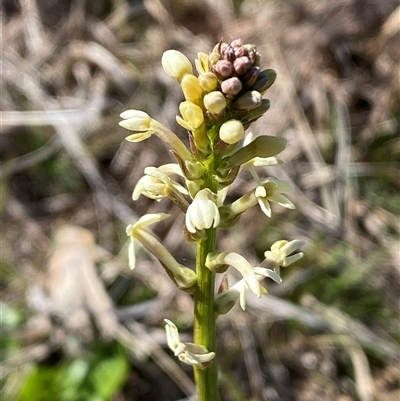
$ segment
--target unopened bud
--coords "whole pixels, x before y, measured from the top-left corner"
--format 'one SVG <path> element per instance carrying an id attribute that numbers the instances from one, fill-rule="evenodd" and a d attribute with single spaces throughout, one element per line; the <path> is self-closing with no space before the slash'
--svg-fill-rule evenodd
<path id="1" fill-rule="evenodd" d="M 261 105 L 262 100 L 262 96 L 258 91 L 252 90 L 253 91 L 245 92 L 234 104 L 234 108 L 237 110 L 251 110 L 256 108 Z"/>
<path id="2" fill-rule="evenodd" d="M 179 109 L 182 116 L 182 118 L 178 116 L 176 117 L 178 124 L 187 129 L 193 131 L 199 127 L 203 124 L 204 120 L 203 112 L 201 108 L 193 103 L 188 101 L 180 103 Z"/>
<path id="3" fill-rule="evenodd" d="M 223 124 L 222 125 L 219 132 L 220 139 L 224 142 L 230 144 L 234 144 L 238 142 L 242 139 L 243 139 L 245 132 L 243 125 L 240 121 L 232 119 L 228 121 Z"/>
<path id="4" fill-rule="evenodd" d="M 161 61 L 163 68 L 167 75 L 176 80 L 177 80 L 179 83 L 186 74 L 192 74 L 193 71 L 192 66 L 189 60 L 185 55 L 180 52 L 176 50 L 168 50 L 163 53 Z"/>
<path id="5" fill-rule="evenodd" d="M 191 102 L 196 103 L 202 98 L 203 91 L 199 84 L 198 80 L 194 75 L 188 74 L 182 78 L 181 85 L 182 90 L 186 100 Z"/>
<path id="6" fill-rule="evenodd" d="M 260 53 L 258 53 L 255 46 L 250 44 L 247 44 L 243 46 L 246 50 L 251 61 L 253 65 L 258 66 L 259 66 L 260 62 L 260 57 L 261 57 Z"/>
<path id="7" fill-rule="evenodd" d="M 221 88 L 222 92 L 229 96 L 233 96 L 232 97 L 236 95 L 240 92 L 242 88 L 242 84 L 238 77 L 233 77 L 226 80 L 224 80 L 221 84 Z"/>
<path id="8" fill-rule="evenodd" d="M 200 74 L 201 74 L 205 73 L 209 71 L 209 57 L 206 53 L 200 52 L 198 53 L 198 57 L 195 61 L 195 64 L 197 72 Z"/>
<path id="9" fill-rule="evenodd" d="M 210 72 L 205 72 L 207 73 L 200 74 L 198 78 L 199 84 L 202 89 L 206 92 L 210 92 L 216 89 L 218 85 L 218 79 L 214 73 Z"/>
<path id="10" fill-rule="evenodd" d="M 227 103 L 226 104 L 226 99 L 224 95 L 219 91 L 214 91 L 205 95 L 203 99 L 205 108 L 212 113 L 216 114 L 217 115 L 222 112 L 225 108 Z"/>
<path id="11" fill-rule="evenodd" d="M 215 65 L 213 69 L 218 78 L 222 79 L 226 79 L 231 77 L 234 72 L 234 68 L 231 62 L 230 62 L 226 60 L 219 60 Z"/>
<path id="12" fill-rule="evenodd" d="M 242 57 L 236 58 L 233 63 L 233 65 L 235 72 L 239 75 L 241 75 L 245 74 L 252 65 L 252 63 L 248 56 L 244 56 Z"/>
<path id="13" fill-rule="evenodd" d="M 231 46 L 226 43 L 221 43 L 221 44 L 218 49 L 220 53 L 222 58 L 229 61 L 233 61 L 235 58 L 235 54 L 234 50 Z"/>
<path id="14" fill-rule="evenodd" d="M 135 110 L 131 109 L 132 110 L 127 110 L 120 114 L 120 117 L 125 119 L 118 124 L 121 126 L 129 130 L 136 131 L 146 131 L 150 129 L 152 119 L 148 114 L 144 112 L 139 110 Z"/>

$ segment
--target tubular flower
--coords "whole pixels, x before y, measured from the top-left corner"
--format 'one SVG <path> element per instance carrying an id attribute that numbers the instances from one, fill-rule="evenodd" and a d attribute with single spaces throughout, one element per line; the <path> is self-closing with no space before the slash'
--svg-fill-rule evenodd
<path id="1" fill-rule="evenodd" d="M 297 250 L 304 245 L 304 241 L 298 240 L 293 240 L 289 242 L 285 240 L 281 240 L 276 242 L 271 246 L 271 250 L 264 253 L 265 259 L 261 265 L 269 267 L 275 270 L 279 273 L 279 266 L 285 267 L 293 263 L 298 260 L 303 256 L 303 252 L 293 253 Z"/>
<path id="2" fill-rule="evenodd" d="M 232 204 L 220 207 L 220 213 L 223 218 L 229 220 L 238 215 L 244 212 L 258 203 L 265 214 L 269 217 L 271 217 L 271 211 L 270 202 L 275 202 L 286 208 L 291 209 L 295 208 L 294 204 L 281 193 L 292 192 L 294 188 L 290 182 L 279 180 L 271 176 L 253 190 L 247 193 L 232 203 Z"/>
<path id="3" fill-rule="evenodd" d="M 273 177 L 269 177 L 260 185 L 256 189 L 254 193 L 263 212 L 269 217 L 271 217 L 271 208 L 269 202 L 273 202 L 277 203 L 282 206 L 289 209 L 295 209 L 294 204 L 286 197 L 281 194 L 285 193 L 289 193 L 294 191 L 294 187 L 291 183 L 287 181 L 279 180 Z"/>
<path id="4" fill-rule="evenodd" d="M 163 165 L 158 168 L 150 166 L 144 169 L 145 174 L 138 182 L 134 189 L 132 196 L 132 200 L 137 200 L 141 194 L 151 199 L 159 201 L 163 198 L 167 197 L 174 201 L 184 212 L 189 205 L 183 195 L 188 195 L 187 189 L 169 177 L 169 175 L 176 174 L 183 176 L 178 164 L 172 164 Z"/>
<path id="5" fill-rule="evenodd" d="M 217 205 L 215 199 L 215 194 L 211 190 L 207 189 L 201 189 L 195 196 L 192 203 L 189 206 L 185 218 L 186 226 L 189 232 L 195 234 L 197 230 L 209 229 L 209 228 L 218 226 L 220 221 L 220 217 Z"/>
<path id="6" fill-rule="evenodd" d="M 182 343 L 180 340 L 179 332 L 175 324 L 167 319 L 163 319 L 166 323 L 165 327 L 168 346 L 181 361 L 187 364 L 195 366 L 199 368 L 204 368 L 210 365 L 215 356 L 215 352 L 209 352 L 204 346 L 191 343 Z"/>
<path id="7" fill-rule="evenodd" d="M 168 50 L 163 53 L 161 61 L 163 68 L 167 75 L 181 83 L 184 76 L 193 72 L 192 65 L 189 60 L 185 55 L 180 52 L 176 50 Z"/>
<path id="8" fill-rule="evenodd" d="M 227 290 L 217 295 L 214 302 L 215 312 L 219 314 L 223 314 L 228 312 L 234 305 L 238 299 L 242 310 L 245 310 L 246 304 L 246 297 L 248 292 L 251 288 L 245 278 L 243 278 Z M 254 267 L 253 272 L 255 275 L 258 282 L 262 281 L 266 277 L 270 278 L 279 284 L 282 280 L 278 274 L 272 270 L 261 267 Z M 259 290 L 261 295 L 267 294 L 268 292 L 264 286 L 259 283 Z"/>
<path id="9" fill-rule="evenodd" d="M 133 225 L 128 225 L 126 232 L 131 239 L 131 243 L 129 247 L 129 266 L 134 269 L 135 265 L 135 241 L 139 241 L 148 251 L 158 258 L 169 276 L 180 289 L 188 292 L 192 292 L 196 283 L 196 273 L 192 270 L 178 263 L 168 251 L 161 242 L 156 239 L 154 235 L 149 232 L 146 228 L 149 225 L 165 219 L 171 215 L 160 213 L 158 214 L 149 214 L 142 217 Z"/>
<path id="10" fill-rule="evenodd" d="M 131 241 L 128 252 L 129 258 L 129 266 L 132 270 L 136 266 L 135 248 L 135 243 L 134 245 L 136 235 L 135 235 L 138 231 L 145 230 L 147 226 L 163 220 L 169 217 L 171 215 L 163 213 L 158 214 L 150 214 L 142 216 L 135 224 L 129 224 L 126 229 L 126 234 L 130 237 Z"/>
<path id="11" fill-rule="evenodd" d="M 126 129 L 139 132 L 126 137 L 125 139 L 130 142 L 139 142 L 148 138 L 153 134 L 160 138 L 171 151 L 182 160 L 193 161 L 193 156 L 176 134 L 160 123 L 152 118 L 145 112 L 138 110 L 127 110 L 120 115 L 124 120 L 118 123 L 119 125 Z"/>
<path id="12" fill-rule="evenodd" d="M 250 290 L 259 298 L 263 292 L 262 286 L 260 285 L 258 276 L 268 277 L 279 283 L 281 282 L 281 279 L 277 273 L 270 269 L 254 267 L 242 256 L 234 252 L 224 252 L 220 253 L 211 253 L 207 255 L 206 266 L 211 270 L 217 270 L 222 265 L 230 265 L 239 271 Z"/>
<path id="13" fill-rule="evenodd" d="M 119 125 L 126 129 L 134 131 L 138 131 L 141 133 L 131 135 L 125 138 L 131 142 L 139 142 L 148 138 L 152 135 L 151 123 L 152 119 L 148 114 L 142 111 L 138 110 L 128 110 L 120 114 L 120 117 L 124 119 L 123 121 L 119 122 Z"/>

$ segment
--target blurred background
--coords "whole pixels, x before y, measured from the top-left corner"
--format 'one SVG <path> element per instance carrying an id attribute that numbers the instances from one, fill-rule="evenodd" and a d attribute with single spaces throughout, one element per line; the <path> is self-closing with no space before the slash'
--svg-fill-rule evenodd
<path id="1" fill-rule="evenodd" d="M 256 45 L 262 55 L 261 68 L 275 68 L 279 77 L 267 94 L 272 108 L 252 126 L 253 133 L 284 136 L 289 146 L 280 156 L 286 164 L 259 171 L 260 175 L 292 180 L 297 191 L 289 196 L 297 207 L 294 212 L 274 206 L 272 219 L 266 218 L 257 207 L 246 212 L 232 232 L 220 232 L 219 249 L 238 251 L 256 265 L 274 241 L 284 238 L 305 240 L 305 258 L 281 271 L 284 281 L 280 286 L 267 283 L 270 295 L 258 299 L 249 296 L 246 313 L 238 307 L 217 320 L 222 401 L 398 401 L 400 397 L 400 328 L 399 324 L 400 140 L 400 8 L 397 0 L 305 0 L 289 1 L 251 0 L 143 0 L 56 1 L 52 0 L 2 0 L 1 109 L 1 328 L 1 388 L 4 401 L 162 401 L 195 400 L 191 368 L 178 363 L 166 346 L 163 319 L 167 317 L 177 323 L 184 341 L 191 341 L 193 303 L 190 296 L 177 290 L 152 255 L 140 249 L 137 269 L 128 270 L 126 226 L 145 213 L 168 212 L 173 218 L 154 226 L 154 231 L 180 263 L 193 267 L 195 249 L 182 238 L 182 214 L 168 199 L 158 203 L 143 197 L 133 203 L 131 193 L 146 166 L 173 162 L 172 156 L 156 137 L 136 145 L 123 141 L 128 132 L 118 126 L 119 114 L 128 108 L 142 109 L 186 139 L 186 133 L 174 122 L 182 96 L 179 85 L 164 74 L 159 61 L 164 50 L 179 49 L 193 61 L 199 51 L 209 53 L 221 37 L 227 42 L 237 38 Z M 244 173 L 228 195 L 233 200 L 254 185 Z"/>

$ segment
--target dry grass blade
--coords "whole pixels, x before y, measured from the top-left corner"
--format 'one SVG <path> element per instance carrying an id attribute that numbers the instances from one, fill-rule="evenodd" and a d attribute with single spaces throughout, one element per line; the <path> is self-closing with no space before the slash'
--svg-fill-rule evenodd
<path id="1" fill-rule="evenodd" d="M 347 336 L 371 351 L 383 358 L 391 358 L 400 360 L 400 346 L 389 339 L 385 339 L 380 337 L 374 333 L 365 325 L 333 307 L 329 307 L 319 302 L 313 297 L 309 295 L 305 295 L 301 302 L 304 306 L 318 314 L 323 321 L 327 324 L 332 331 L 338 334 Z"/>

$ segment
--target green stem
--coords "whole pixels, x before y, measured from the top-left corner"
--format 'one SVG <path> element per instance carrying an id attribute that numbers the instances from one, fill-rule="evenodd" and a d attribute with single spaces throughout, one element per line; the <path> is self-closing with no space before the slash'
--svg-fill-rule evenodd
<path id="1" fill-rule="evenodd" d="M 215 273 L 213 273 L 205 266 L 205 262 L 207 254 L 215 251 L 216 239 L 216 229 L 209 229 L 207 232 L 207 239 L 199 243 L 197 247 L 197 255 L 196 268 L 198 280 L 198 286 L 196 289 L 194 297 L 195 306 L 194 317 L 194 343 L 205 346 L 208 351 L 215 351 L 216 334 L 214 306 L 214 291 Z M 202 369 L 195 368 L 195 379 L 198 397 L 198 401 L 220 401 L 218 389 L 217 372 L 217 366 L 215 358 L 209 367 Z"/>
<path id="2" fill-rule="evenodd" d="M 216 228 L 211 228 L 206 231 L 206 238 L 197 244 L 196 270 L 198 282 L 194 296 L 194 343 L 205 346 L 208 351 L 215 351 L 216 337 L 216 330 L 214 306 L 214 295 L 215 273 L 211 272 L 205 265 L 207 254 L 216 250 Z M 218 386 L 218 381 L 217 362 L 215 357 L 212 363 L 209 367 L 203 369 L 195 368 L 194 372 L 198 398 L 198 401 L 220 401 Z M 218 184 L 211 179 L 211 173 L 206 181 L 206 186 L 215 192 Z"/>

